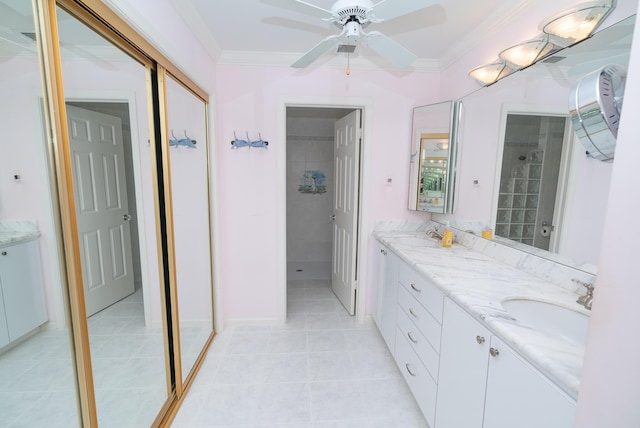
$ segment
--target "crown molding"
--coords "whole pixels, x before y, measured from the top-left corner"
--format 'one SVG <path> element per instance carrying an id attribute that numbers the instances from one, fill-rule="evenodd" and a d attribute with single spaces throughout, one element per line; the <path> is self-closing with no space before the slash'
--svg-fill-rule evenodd
<path id="1" fill-rule="evenodd" d="M 526 9 L 533 4 L 535 4 L 535 0 L 522 0 L 514 5 L 508 2 L 501 7 L 494 10 L 492 14 L 486 18 L 483 22 L 470 31 L 466 37 L 451 47 L 448 52 L 441 60 L 441 70 L 445 69 L 471 52 L 481 44 L 487 37 L 498 32 L 511 22 Z"/>
<path id="2" fill-rule="evenodd" d="M 186 25 L 188 25 L 192 32 L 203 48 L 215 63 L 223 52 L 210 30 L 197 11 L 190 0 L 168 0 Z"/>

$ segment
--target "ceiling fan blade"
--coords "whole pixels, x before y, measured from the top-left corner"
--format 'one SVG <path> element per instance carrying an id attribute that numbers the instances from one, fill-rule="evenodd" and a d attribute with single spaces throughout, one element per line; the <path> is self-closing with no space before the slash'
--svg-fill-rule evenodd
<path id="1" fill-rule="evenodd" d="M 373 8 L 372 15 L 377 19 L 383 20 L 385 21 L 393 19 L 400 16 L 408 14 L 433 5 L 439 3 L 439 0 L 382 0 L 374 5 Z"/>
<path id="2" fill-rule="evenodd" d="M 417 56 L 393 40 L 378 31 L 371 31 L 365 35 L 365 44 L 381 56 L 398 68 L 404 68 L 409 66 L 417 57 Z"/>
<path id="3" fill-rule="evenodd" d="M 322 55 L 331 49 L 336 46 L 341 36 L 339 35 L 334 35 L 326 38 L 306 53 L 291 66 L 294 68 L 302 68 L 306 67 L 312 63 L 316 60 Z"/>
<path id="4" fill-rule="evenodd" d="M 332 17 L 332 12 L 316 5 L 300 0 L 260 0 L 264 3 L 283 8 L 293 11 L 317 17 L 323 19 L 328 19 Z"/>

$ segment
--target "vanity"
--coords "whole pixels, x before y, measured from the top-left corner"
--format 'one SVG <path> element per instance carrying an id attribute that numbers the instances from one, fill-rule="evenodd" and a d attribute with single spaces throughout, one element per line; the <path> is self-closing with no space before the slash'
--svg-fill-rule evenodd
<path id="1" fill-rule="evenodd" d="M 37 240 L 39 235 L 33 222 L 0 222 L 0 351 L 5 347 L 17 341 L 47 321 L 46 305 L 39 250 Z"/>
<path id="2" fill-rule="evenodd" d="M 565 287 L 547 281 L 488 255 L 480 247 L 493 251 L 518 251 L 458 230 L 453 248 L 443 248 L 438 240 L 426 237 L 426 224 L 415 231 L 376 231 L 379 280 L 375 321 L 400 370 L 430 426 L 436 428 L 571 427 L 573 423 L 588 322 L 588 311 L 576 303 L 580 286 L 570 283 Z"/>

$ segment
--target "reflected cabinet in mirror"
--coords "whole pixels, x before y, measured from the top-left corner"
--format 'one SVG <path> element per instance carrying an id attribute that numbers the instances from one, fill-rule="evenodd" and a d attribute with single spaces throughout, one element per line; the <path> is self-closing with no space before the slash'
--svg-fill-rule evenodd
<path id="1" fill-rule="evenodd" d="M 416 107 L 413 111 L 409 200 L 409 209 L 413 210 L 437 213 L 451 213 L 453 209 L 456 143 L 460 111 L 459 102 L 448 101 L 435 104 Z"/>
<path id="2" fill-rule="evenodd" d="M 464 155 L 459 158 L 459 183 L 456 216 L 460 219 L 473 219 L 479 221 L 474 230 L 487 226 L 495 227 L 495 241 L 511 245 L 547 258 L 594 273 L 598 260 L 612 168 L 612 164 L 596 160 L 585 153 L 585 148 L 577 139 L 570 119 L 569 98 L 572 85 L 587 75 L 609 64 L 627 67 L 635 19 L 631 16 L 599 32 L 587 40 L 562 50 L 543 60 L 462 98 L 465 113 L 460 132 L 464 137 Z M 481 185 L 474 187 L 471 183 L 477 178 Z M 483 187 L 482 182 L 493 182 L 493 186 Z M 622 110 L 622 122 L 626 118 Z"/>

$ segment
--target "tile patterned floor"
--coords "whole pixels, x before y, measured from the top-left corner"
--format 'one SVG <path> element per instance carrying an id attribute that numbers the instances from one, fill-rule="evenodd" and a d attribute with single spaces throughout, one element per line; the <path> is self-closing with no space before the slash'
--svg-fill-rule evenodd
<path id="1" fill-rule="evenodd" d="M 93 316 L 88 319 L 98 419 L 100 427 L 127 428 L 149 427 L 167 398 L 166 388 L 163 334 L 161 328 L 145 328 L 142 292 L 137 292 Z M 78 426 L 75 389 L 67 331 L 43 331 L 34 335 L 16 347 L 0 355 L 0 427 L 27 427 L 68 428 Z M 190 326 L 184 330 L 181 341 L 186 364 L 190 367 L 208 337 L 206 328 Z"/>
<path id="2" fill-rule="evenodd" d="M 300 428 L 395 428 L 428 427 L 373 322 L 361 324 L 348 315 L 331 291 L 328 279 L 301 279 L 304 275 L 289 275 L 288 292 L 288 319 L 286 324 L 270 326 L 241 326 L 229 327 L 216 337 L 205 361 L 172 426 L 178 428 L 224 427 Z"/>

